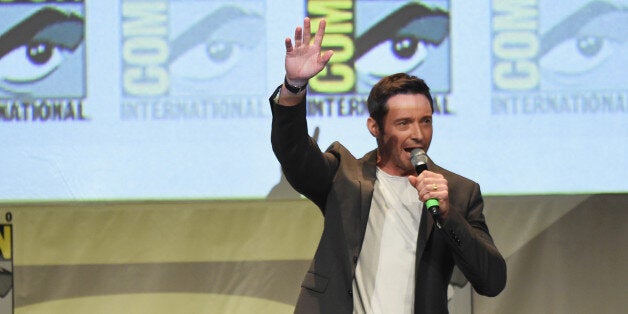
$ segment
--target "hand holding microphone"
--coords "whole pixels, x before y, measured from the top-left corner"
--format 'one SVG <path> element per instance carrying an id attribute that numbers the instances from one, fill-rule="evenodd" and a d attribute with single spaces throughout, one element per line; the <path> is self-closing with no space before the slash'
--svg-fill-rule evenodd
<path id="1" fill-rule="evenodd" d="M 428 170 L 426 153 L 421 148 L 416 148 L 411 151 L 411 162 L 417 173 L 417 177 L 411 176 L 409 178 L 410 182 L 418 191 L 420 200 L 424 202 L 428 211 L 433 217 L 436 223 L 440 228 L 439 222 L 441 219 L 446 217 L 449 209 L 448 196 L 448 189 L 447 180 L 440 174 L 432 172 Z"/>

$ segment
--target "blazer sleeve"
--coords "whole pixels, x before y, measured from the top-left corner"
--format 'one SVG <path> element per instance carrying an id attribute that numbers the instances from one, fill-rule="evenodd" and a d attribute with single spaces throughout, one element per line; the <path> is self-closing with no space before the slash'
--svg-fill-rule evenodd
<path id="1" fill-rule="evenodd" d="M 479 185 L 471 181 L 471 188 L 465 191 L 458 191 L 450 196 L 450 211 L 447 219 L 442 222 L 442 228 L 438 231 L 443 233 L 453 253 L 455 263 L 479 294 L 489 296 L 496 296 L 503 290 L 506 284 L 506 262 L 496 247 L 490 234 L 483 213 L 483 201 Z M 463 193 L 470 196 L 464 197 L 459 194 Z M 466 203 L 456 200 L 468 200 Z"/>
<path id="2" fill-rule="evenodd" d="M 335 154 L 322 152 L 316 142 L 308 134 L 306 115 L 306 102 L 305 97 L 302 102 L 295 106 L 288 107 L 277 104 L 274 99 L 280 89 L 279 87 L 269 99 L 271 108 L 272 116 L 271 142 L 273 151 L 278 160 L 287 179 L 294 189 L 311 200 L 324 212 L 327 195 L 331 187 L 333 177 L 338 167 L 338 158 Z"/>

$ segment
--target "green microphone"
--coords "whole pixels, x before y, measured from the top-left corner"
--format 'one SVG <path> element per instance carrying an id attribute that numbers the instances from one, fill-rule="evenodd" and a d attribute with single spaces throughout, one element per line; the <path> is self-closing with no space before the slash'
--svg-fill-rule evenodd
<path id="1" fill-rule="evenodd" d="M 416 148 L 411 151 L 411 162 L 415 168 L 417 175 L 421 174 L 423 171 L 428 169 L 427 164 L 428 158 L 424 150 L 419 148 Z M 431 198 L 426 201 L 425 204 L 428 211 L 433 217 L 435 221 L 438 225 L 440 214 L 440 210 L 438 200 L 435 198 Z"/>

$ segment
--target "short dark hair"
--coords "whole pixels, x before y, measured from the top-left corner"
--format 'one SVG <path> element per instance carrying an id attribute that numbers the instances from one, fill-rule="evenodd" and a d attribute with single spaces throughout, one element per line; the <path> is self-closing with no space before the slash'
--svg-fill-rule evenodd
<path id="1" fill-rule="evenodd" d="M 433 100 L 429 88 L 423 79 L 403 73 L 396 73 L 383 78 L 377 83 L 373 87 L 370 92 L 367 102 L 370 117 L 374 119 L 379 127 L 383 129 L 383 120 L 388 111 L 388 106 L 386 105 L 389 98 L 398 94 L 422 94 L 428 99 L 433 114 L 434 111 Z"/>

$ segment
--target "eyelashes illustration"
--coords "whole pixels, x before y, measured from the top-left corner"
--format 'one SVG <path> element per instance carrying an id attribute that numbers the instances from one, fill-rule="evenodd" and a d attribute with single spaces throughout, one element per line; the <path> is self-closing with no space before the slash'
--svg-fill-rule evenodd
<path id="1" fill-rule="evenodd" d="M 542 35 L 541 40 L 539 64 L 543 67 L 556 73 L 568 75 L 584 74 L 595 69 L 606 60 L 613 56 L 618 50 L 619 46 L 624 45 L 628 40 L 628 10 L 603 1 L 593 1 L 565 18 Z"/>
<path id="2" fill-rule="evenodd" d="M 41 81 L 52 74 L 63 62 L 66 56 L 74 51 L 82 43 L 84 36 L 84 18 L 72 12 L 67 13 L 53 7 L 44 7 L 12 27 L 0 35 L 0 88 L 13 93 L 12 87 L 23 86 Z"/>
<path id="3" fill-rule="evenodd" d="M 194 81 L 200 81 L 222 76 L 246 58 L 247 51 L 257 47 L 264 37 L 264 28 L 259 26 L 264 25 L 264 21 L 261 16 L 247 12 L 237 7 L 223 7 L 213 12 L 197 22 L 180 35 L 171 41 L 170 70 L 174 75 Z"/>
<path id="4" fill-rule="evenodd" d="M 365 73 L 375 77 L 382 77 L 389 74 L 399 72 L 411 72 L 428 59 L 430 47 L 437 47 L 449 36 L 449 15 L 446 11 L 431 8 L 419 3 L 409 3 L 398 9 L 373 26 L 356 39 L 356 67 Z"/>

